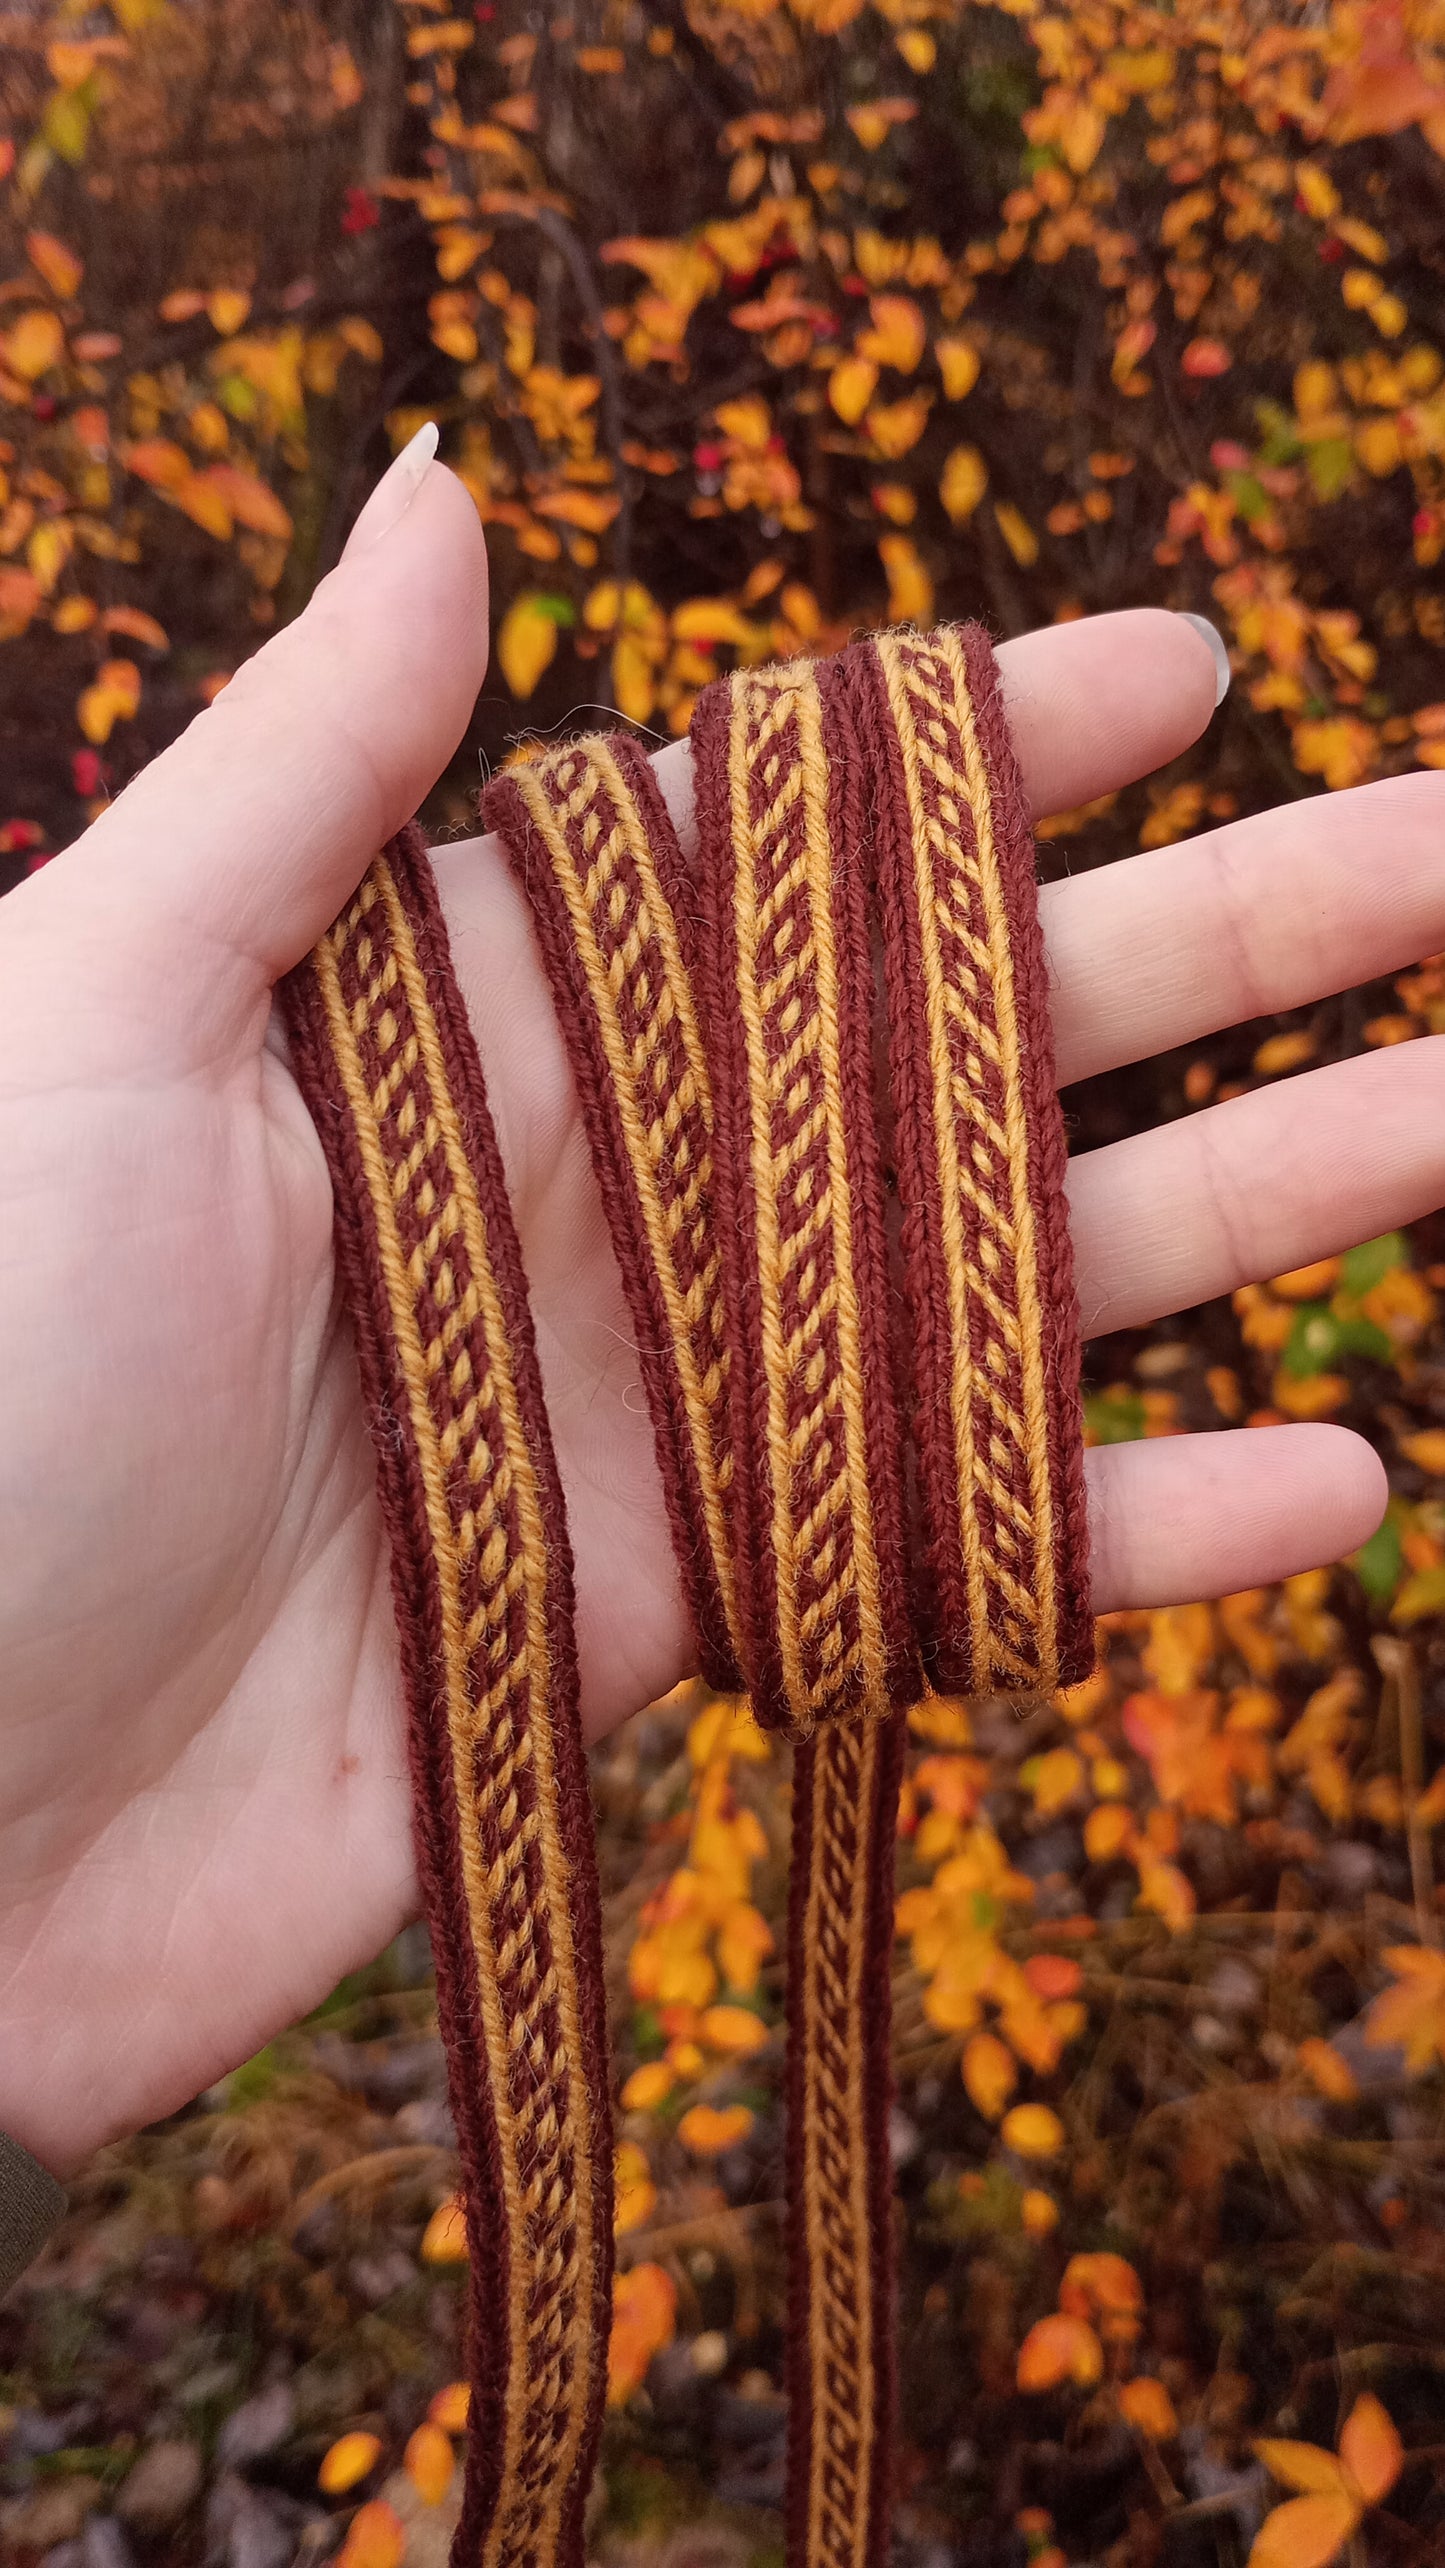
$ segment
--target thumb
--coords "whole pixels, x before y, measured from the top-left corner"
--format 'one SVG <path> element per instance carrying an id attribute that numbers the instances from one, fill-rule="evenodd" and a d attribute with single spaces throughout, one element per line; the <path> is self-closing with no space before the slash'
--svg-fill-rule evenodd
<path id="1" fill-rule="evenodd" d="M 202 952 L 212 1030 L 228 996 L 253 1021 L 259 995 L 302 958 L 336 913 L 378 848 L 410 816 L 451 755 L 468 722 L 487 663 L 486 549 L 474 503 L 462 484 L 434 459 L 437 431 L 429 424 L 395 460 L 361 512 L 342 557 L 295 621 L 258 650 L 169 750 L 149 764 L 73 848 L 24 887 L 96 925 L 99 912 L 128 966 L 173 972 L 188 946 Z"/>

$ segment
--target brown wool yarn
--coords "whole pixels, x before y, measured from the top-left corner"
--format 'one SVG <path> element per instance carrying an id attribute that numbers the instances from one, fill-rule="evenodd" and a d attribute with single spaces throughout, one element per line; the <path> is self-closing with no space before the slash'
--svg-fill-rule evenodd
<path id="1" fill-rule="evenodd" d="M 687 865 L 646 759 L 628 737 L 578 740 L 504 772 L 484 798 L 531 905 L 634 1324 L 671 1527 L 704 1674 L 795 1743 L 788 1949 L 789 2558 L 803 2568 L 881 2568 L 889 2548 L 893 2369 L 889 1978 L 897 1808 L 910 1705 L 926 1687 L 1043 1689 L 1082 1676 L 1092 1659 L 1073 1292 L 1031 839 L 987 639 L 969 628 L 868 638 L 834 660 L 738 673 L 703 691 L 692 726 L 700 851 Z M 502 1173 L 419 839 L 403 832 L 290 989 L 298 1074 L 325 1138 L 388 1526 L 411 1712 L 419 1846 L 437 1959 L 473 2251 L 473 2421 L 459 2561 L 576 2563 L 597 2432 L 610 2294 L 610 2159 L 596 1878 L 580 1743 L 566 1530 Z"/>

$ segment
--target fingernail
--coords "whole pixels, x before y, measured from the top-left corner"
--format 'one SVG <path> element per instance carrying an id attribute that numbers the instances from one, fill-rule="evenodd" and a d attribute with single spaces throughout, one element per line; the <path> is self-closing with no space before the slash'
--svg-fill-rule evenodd
<path id="1" fill-rule="evenodd" d="M 1230 687 L 1232 673 L 1227 647 L 1221 634 L 1209 619 L 1193 611 L 1183 611 L 1180 618 L 1189 624 L 1207 641 L 1215 660 L 1216 676 L 1215 707 L 1221 703 Z"/>
<path id="2" fill-rule="evenodd" d="M 440 432 L 436 421 L 426 421 L 400 451 L 369 496 L 353 526 L 344 549 L 346 555 L 369 548 L 391 531 L 410 505 L 436 456 Z"/>

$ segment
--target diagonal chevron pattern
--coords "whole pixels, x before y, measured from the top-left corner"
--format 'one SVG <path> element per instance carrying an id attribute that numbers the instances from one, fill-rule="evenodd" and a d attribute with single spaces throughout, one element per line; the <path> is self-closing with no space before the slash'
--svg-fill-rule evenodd
<path id="1" fill-rule="evenodd" d="M 293 1027 L 348 1219 L 354 1307 L 371 1401 L 384 1423 L 391 1467 L 384 1487 L 409 1680 L 422 1845 L 467 2189 L 477 2381 L 463 2537 L 466 2555 L 498 2568 L 581 2560 L 581 2507 L 601 2421 L 611 2238 L 603 2044 L 597 1899 L 571 1640 L 570 1566 L 516 1250 L 481 1091 L 469 1078 L 425 856 L 398 844 L 376 862 L 294 993 Z"/>
<path id="2" fill-rule="evenodd" d="M 575 741 L 503 773 L 485 800 L 529 901 L 629 1302 L 673 1534 L 703 1670 L 795 1743 L 788 1942 L 789 2568 L 886 2568 L 894 2427 L 888 1974 L 904 1708 L 924 1686 L 1039 1688 L 1084 1674 L 1092 1653 L 1077 1395 L 1078 1347 L 1031 839 L 987 640 L 971 628 L 866 639 L 834 661 L 738 672 L 703 691 L 692 729 L 700 852 L 689 868 L 644 754 L 626 737 Z M 504 1178 L 421 841 L 412 830 L 391 844 L 289 991 L 295 1060 L 326 1148 L 388 1530 L 411 1716 L 418 1828 L 464 2171 L 472 2264 L 474 2401 L 458 2568 L 581 2568 L 583 2500 L 598 2441 L 610 2299 L 610 2153 L 597 1886 L 581 1739 L 568 1539 Z"/>

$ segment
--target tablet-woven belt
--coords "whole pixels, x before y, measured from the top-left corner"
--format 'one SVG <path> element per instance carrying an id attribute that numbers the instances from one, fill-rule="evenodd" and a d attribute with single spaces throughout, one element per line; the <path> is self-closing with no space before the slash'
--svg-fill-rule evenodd
<path id="1" fill-rule="evenodd" d="M 700 853 L 687 865 L 646 760 L 627 738 L 579 741 L 505 773 L 485 798 L 531 903 L 635 1327 L 668 1510 L 703 1671 L 796 1743 L 788 1958 L 789 2548 L 797 2568 L 870 2568 L 886 2555 L 893 2386 L 888 1983 L 894 1837 L 907 1708 L 928 1683 L 1045 1688 L 1083 1674 L 1091 1658 L 1077 1408 L 1078 1349 L 1030 840 L 986 640 L 947 632 L 863 642 L 836 661 L 741 673 L 704 692 L 693 725 Z M 604 2098 L 595 1881 L 583 1798 L 566 1535 L 496 1148 L 418 845 L 392 847 L 297 982 L 298 1069 L 326 1137 L 394 1557 L 412 1714 L 418 1814 L 470 2210 L 475 2398 L 461 2558 L 576 2559 L 600 2393 L 608 2280 Z M 496 1962 L 537 1955 L 532 1999 L 492 2041 Z M 506 2154 L 499 2136 L 529 2112 L 547 2162 Z M 488 1913 L 510 1859 L 505 1924 Z"/>
<path id="2" fill-rule="evenodd" d="M 601 2424 L 611 2280 L 611 2143 L 595 1850 L 578 1709 L 571 1561 L 519 1253 L 473 1040 L 456 986 L 423 841 L 410 828 L 376 860 L 356 896 L 288 987 L 293 1056 L 332 1170 L 339 1265 L 350 1302 L 388 1532 L 407 1693 L 417 1837 L 465 2187 L 471 2270 L 472 2411 L 457 2561 L 506 2568 L 582 2560 L 582 2511 Z"/>

